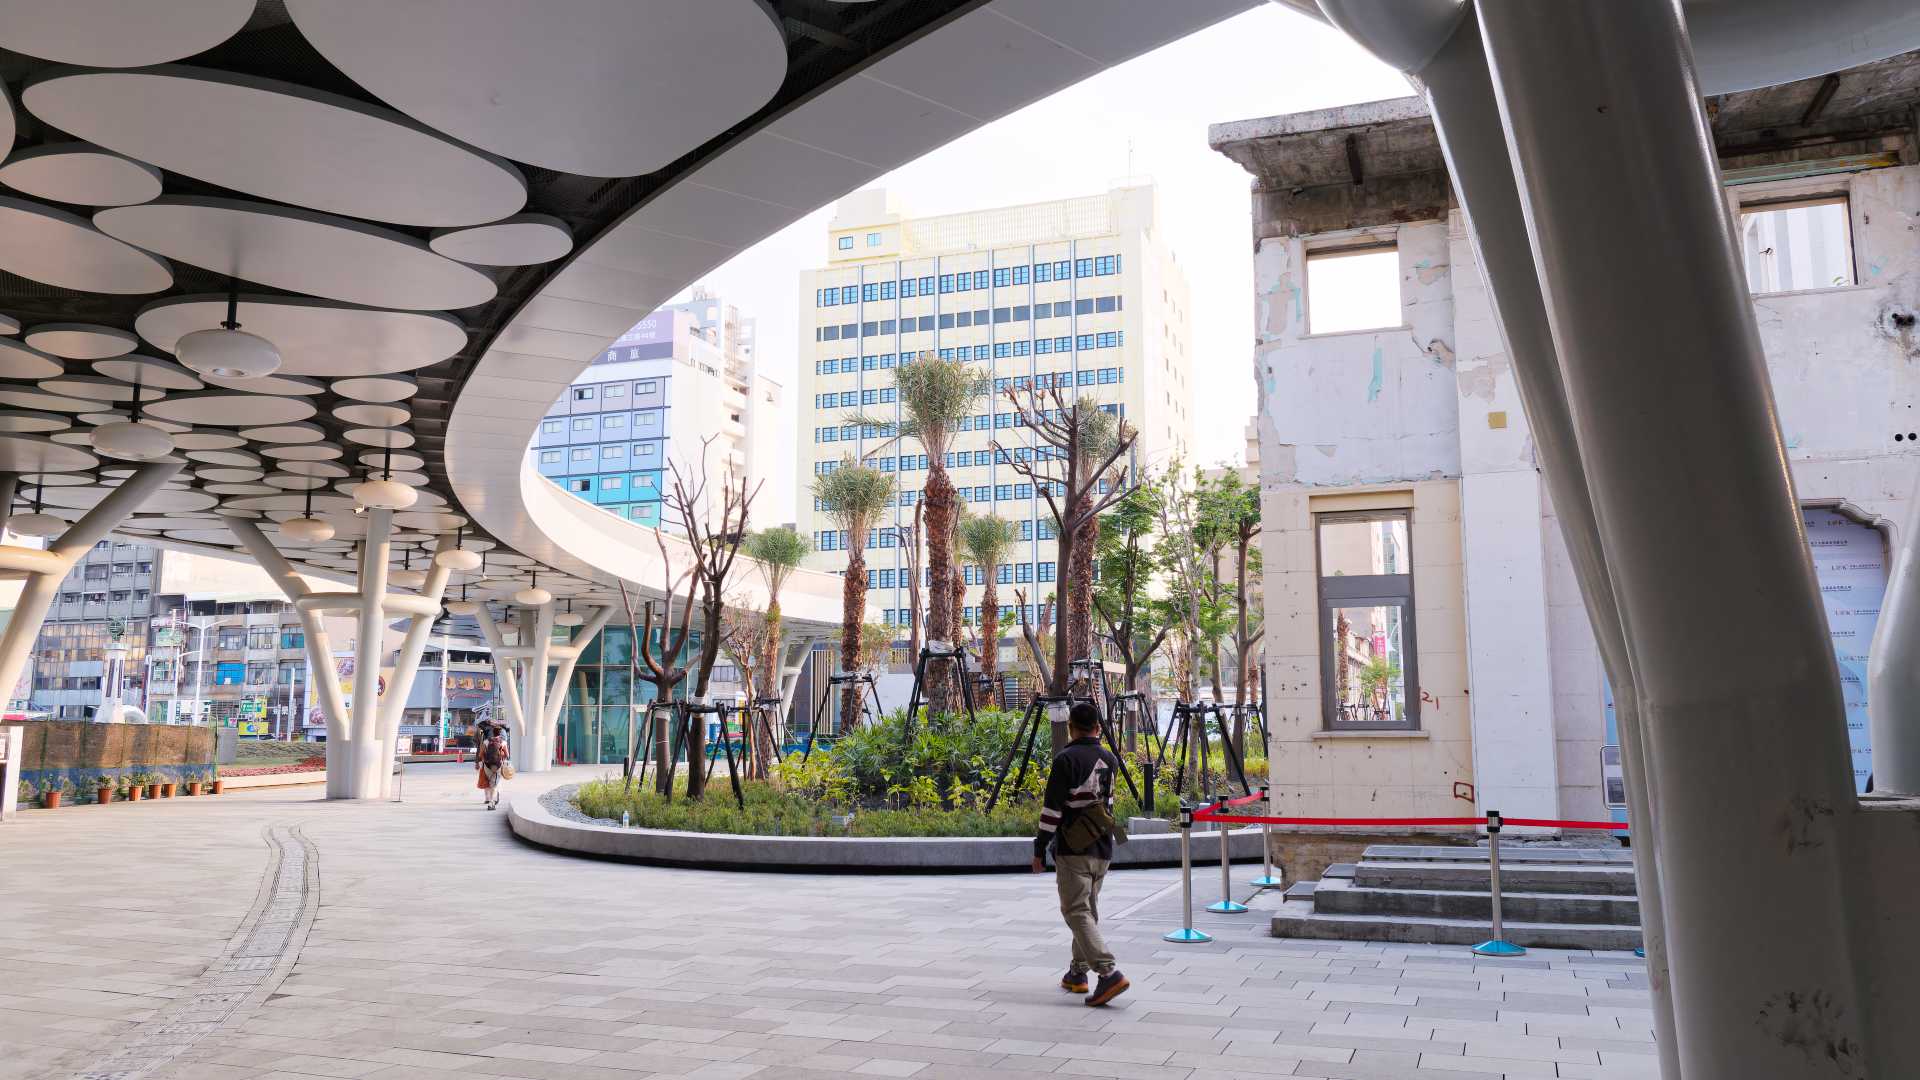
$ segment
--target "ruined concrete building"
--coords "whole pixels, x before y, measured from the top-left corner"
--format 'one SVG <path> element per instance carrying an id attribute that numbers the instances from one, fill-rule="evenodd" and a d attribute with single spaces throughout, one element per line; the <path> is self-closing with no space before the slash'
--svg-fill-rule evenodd
<path id="1" fill-rule="evenodd" d="M 1267 618 L 1266 668 L 1278 812 L 1351 816 L 1450 815 L 1488 808 L 1540 817 L 1599 818 L 1624 806 L 1608 689 L 1469 233 L 1424 103 L 1414 97 L 1213 126 L 1211 144 L 1253 173 L 1256 345 Z M 1920 340 L 1914 321 L 1920 302 L 1920 53 L 1831 75 L 1708 100 L 1729 214 L 1734 214 L 1790 464 L 1842 674 L 1858 785 L 1872 769 L 1866 719 L 1866 658 L 1888 572 L 1889 529 L 1905 520 L 1920 455 Z M 1672 544 L 1696 543 L 1694 509 L 1670 507 Z M 1700 610 L 1696 633 L 1712 638 L 1717 612 Z"/>

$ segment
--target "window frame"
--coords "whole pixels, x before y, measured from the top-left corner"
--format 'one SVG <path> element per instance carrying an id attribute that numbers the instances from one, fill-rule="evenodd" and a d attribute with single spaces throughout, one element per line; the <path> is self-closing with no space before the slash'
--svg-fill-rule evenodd
<path id="1" fill-rule="evenodd" d="M 1318 635 L 1317 646 L 1321 680 L 1321 708 L 1324 732 L 1364 731 L 1422 731 L 1419 694 L 1416 590 L 1413 571 L 1414 517 L 1412 507 L 1312 513 Z M 1335 686 L 1335 655 L 1330 647 L 1336 608 L 1399 606 L 1404 610 L 1402 644 L 1404 657 L 1402 680 L 1405 693 L 1405 719 L 1392 722 L 1339 720 L 1339 695 Z M 1330 523 L 1377 521 L 1396 520 L 1405 522 L 1407 538 L 1407 571 L 1403 574 L 1325 575 L 1323 526 Z"/>
<path id="2" fill-rule="evenodd" d="M 1300 263 L 1303 283 L 1305 336 L 1310 338 L 1348 334 L 1364 334 L 1389 332 L 1407 327 L 1407 301 L 1402 280 L 1395 278 L 1394 321 L 1376 326 L 1351 327 L 1342 329 L 1315 329 L 1313 315 L 1313 266 L 1315 262 L 1393 253 L 1397 263 L 1400 246 L 1398 233 L 1382 236 L 1366 235 L 1343 242 L 1307 247 Z"/>

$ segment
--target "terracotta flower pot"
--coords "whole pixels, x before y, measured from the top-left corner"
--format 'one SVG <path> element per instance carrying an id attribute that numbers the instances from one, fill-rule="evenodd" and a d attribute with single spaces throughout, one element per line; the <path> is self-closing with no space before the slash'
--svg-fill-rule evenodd
<path id="1" fill-rule="evenodd" d="M 49 791 L 42 794 L 42 803 L 44 808 L 50 809 L 54 809 L 60 806 L 62 799 L 62 793 L 58 791 Z"/>
<path id="2" fill-rule="evenodd" d="M 96 791 L 97 797 L 97 803 L 101 805 L 108 805 L 112 800 L 113 787 L 108 786 L 99 786 Z"/>
<path id="3" fill-rule="evenodd" d="M 189 796 L 198 796 L 201 792 L 201 783 L 197 781 L 187 783 L 187 790 L 186 794 Z"/>
<path id="4" fill-rule="evenodd" d="M 171 782 L 164 782 L 159 785 L 161 798 L 170 798 L 175 796 L 176 783 Z"/>
<path id="5" fill-rule="evenodd" d="M 149 800 L 157 800 L 160 796 L 160 785 L 156 782 L 145 785 L 144 796 Z"/>
<path id="6" fill-rule="evenodd" d="M 218 795 L 223 793 L 224 785 L 224 780 L 215 779 L 212 783 L 211 790 L 211 794 Z"/>
<path id="7" fill-rule="evenodd" d="M 127 791 L 127 801 L 132 802 L 140 801 L 143 795 L 143 789 L 139 786 L 132 786 Z"/>

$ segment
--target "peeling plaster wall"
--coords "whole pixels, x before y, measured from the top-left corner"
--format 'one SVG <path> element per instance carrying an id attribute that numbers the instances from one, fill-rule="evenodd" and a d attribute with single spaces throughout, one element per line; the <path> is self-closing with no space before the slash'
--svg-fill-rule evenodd
<path id="1" fill-rule="evenodd" d="M 1274 796 L 1283 813 L 1352 816 L 1445 816 L 1471 807 L 1473 755 L 1467 685 L 1459 513 L 1460 456 L 1448 226 L 1431 220 L 1332 236 L 1269 236 L 1256 245 L 1256 372 L 1260 387 L 1259 419 L 1269 706 Z M 1421 732 L 1329 734 L 1323 730 L 1312 497 L 1363 491 L 1404 494 L 1413 506 L 1412 559 L 1418 666 Z M 1377 331 L 1308 335 L 1305 260 L 1310 244 L 1359 238 L 1395 241 L 1400 259 L 1402 325 Z"/>

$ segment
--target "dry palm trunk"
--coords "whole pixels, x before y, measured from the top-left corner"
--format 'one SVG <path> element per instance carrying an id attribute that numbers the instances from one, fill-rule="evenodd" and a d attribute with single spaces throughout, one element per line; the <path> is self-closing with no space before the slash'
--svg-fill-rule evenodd
<path id="1" fill-rule="evenodd" d="M 930 455 L 929 473 L 924 489 L 928 579 L 928 639 L 944 637 L 951 642 L 958 639 L 951 631 L 954 625 L 953 594 L 951 587 L 955 522 L 955 491 L 941 458 Z M 953 705 L 951 663 L 941 659 L 927 665 L 927 700 L 929 715 L 951 712 Z"/>
<path id="2" fill-rule="evenodd" d="M 1092 496 L 1090 492 L 1078 501 L 1072 513 L 1083 522 L 1077 528 L 1072 567 L 1061 567 L 1068 592 L 1067 623 L 1070 660 L 1075 661 L 1093 658 L 1092 622 L 1093 559 L 1098 537 L 1098 519 L 1094 516 Z M 1091 694 L 1095 688 L 1089 687 L 1086 691 Z"/>
<path id="3" fill-rule="evenodd" d="M 962 564 L 956 559 L 952 568 L 950 626 L 951 640 L 957 644 L 965 640 L 964 615 L 964 602 L 967 585 Z M 960 695 L 959 680 L 968 677 L 962 665 L 956 665 L 953 672 L 955 696 L 954 707 L 959 708 L 964 700 Z"/>
<path id="4" fill-rule="evenodd" d="M 868 590 L 863 537 L 862 542 L 851 546 L 843 594 L 841 665 L 843 673 L 851 674 L 860 670 L 864 658 L 861 651 L 866 595 Z M 841 729 L 847 731 L 859 726 L 861 697 L 858 683 L 848 682 L 843 684 L 841 696 Z"/>
<path id="5" fill-rule="evenodd" d="M 1002 696 L 997 673 L 999 646 L 999 613 L 995 567 L 984 567 L 984 589 L 981 608 L 981 629 L 980 668 L 988 685 L 986 705 L 992 708 L 1000 707 Z"/>

